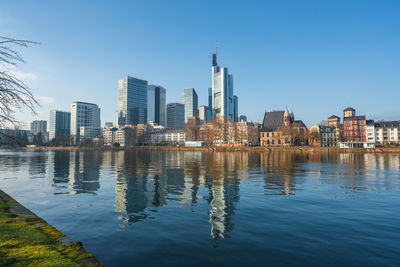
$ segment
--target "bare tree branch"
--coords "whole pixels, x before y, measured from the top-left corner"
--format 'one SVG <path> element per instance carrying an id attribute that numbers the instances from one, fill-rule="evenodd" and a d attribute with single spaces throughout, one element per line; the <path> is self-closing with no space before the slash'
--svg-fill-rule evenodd
<path id="1" fill-rule="evenodd" d="M 6 127 L 8 125 L 17 126 L 18 122 L 15 116 L 15 112 L 24 108 L 28 108 L 35 115 L 35 107 L 39 106 L 39 104 L 33 95 L 30 88 L 22 81 L 15 76 L 12 72 L 5 70 L 0 70 L 0 128 Z M 30 45 L 39 43 L 26 40 L 22 40 L 9 38 L 0 36 L 0 63 L 5 69 L 7 65 L 18 66 L 19 63 L 26 63 L 19 53 L 13 49 L 13 46 L 29 47 Z"/>

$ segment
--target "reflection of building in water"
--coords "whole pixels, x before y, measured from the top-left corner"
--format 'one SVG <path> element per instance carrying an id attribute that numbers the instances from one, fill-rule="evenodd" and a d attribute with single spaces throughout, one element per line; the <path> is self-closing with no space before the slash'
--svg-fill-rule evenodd
<path id="1" fill-rule="evenodd" d="M 210 190 L 210 197 L 209 201 L 211 208 L 210 213 L 211 235 L 214 239 L 218 239 L 225 238 L 229 237 L 228 233 L 232 231 L 234 226 L 231 219 L 234 214 L 235 207 L 234 202 L 239 202 L 239 180 L 236 180 L 233 184 L 229 185 L 225 185 L 217 184 L 211 185 Z"/>
<path id="2" fill-rule="evenodd" d="M 100 187 L 99 181 L 100 171 L 101 154 L 97 151 L 69 151 L 69 188 L 72 194 L 79 193 L 95 193 Z"/>
<path id="3" fill-rule="evenodd" d="M 298 158 L 303 156 L 290 153 L 261 153 L 261 166 L 263 167 L 265 176 L 264 178 L 265 182 L 265 188 L 269 195 L 294 195 L 296 188 L 296 183 L 299 183 L 296 180 L 297 173 L 306 171 L 294 168 L 293 162 L 298 162 L 302 160 Z"/>
<path id="4" fill-rule="evenodd" d="M 67 183 L 68 183 L 69 169 L 69 152 L 67 151 L 50 151 L 52 152 L 48 152 L 48 174 L 51 179 L 52 179 L 55 186 L 57 189 L 58 187 L 62 188 L 66 187 Z"/>
<path id="5" fill-rule="evenodd" d="M 47 156 L 45 153 L 41 152 L 36 152 L 31 156 L 29 158 L 29 171 L 30 177 L 34 176 L 35 175 L 45 174 L 46 172 Z"/>
<path id="6" fill-rule="evenodd" d="M 151 157 L 156 153 L 128 152 L 120 151 L 115 153 L 115 168 L 117 172 L 115 191 L 116 191 L 116 211 L 128 215 L 119 218 L 127 222 L 136 222 L 144 219 L 148 216 L 145 212 L 145 208 L 153 206 L 161 206 L 166 204 L 167 194 L 167 176 L 160 172 L 161 167 L 157 163 L 156 159 Z"/>

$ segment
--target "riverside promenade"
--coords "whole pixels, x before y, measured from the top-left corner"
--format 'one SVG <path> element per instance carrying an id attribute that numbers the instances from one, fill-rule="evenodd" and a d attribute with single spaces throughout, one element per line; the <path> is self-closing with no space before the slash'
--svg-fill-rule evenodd
<path id="1" fill-rule="evenodd" d="M 0 189 L 0 266 L 94 266 L 104 266 L 91 254 L 86 252 L 80 242 L 75 242 L 19 203 L 14 199 Z"/>

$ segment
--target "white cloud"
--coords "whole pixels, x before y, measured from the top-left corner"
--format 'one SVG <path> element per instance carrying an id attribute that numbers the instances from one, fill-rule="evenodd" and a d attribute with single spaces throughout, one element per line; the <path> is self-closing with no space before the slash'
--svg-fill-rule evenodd
<path id="1" fill-rule="evenodd" d="M 23 81 L 31 80 L 29 81 L 35 80 L 39 77 L 35 74 L 26 72 L 16 71 L 10 71 L 14 76 L 20 80 L 25 80 Z"/>
<path id="2" fill-rule="evenodd" d="M 52 97 L 48 96 L 40 96 L 36 98 L 40 101 L 39 102 L 47 103 L 47 104 L 56 102 L 56 99 Z"/>
<path id="3" fill-rule="evenodd" d="M 19 68 L 11 64 L 3 63 L 2 64 L 3 66 L 6 70 L 17 78 L 24 81 L 28 81 L 37 80 L 38 78 L 38 76 L 36 74 L 22 71 L 17 69 Z"/>

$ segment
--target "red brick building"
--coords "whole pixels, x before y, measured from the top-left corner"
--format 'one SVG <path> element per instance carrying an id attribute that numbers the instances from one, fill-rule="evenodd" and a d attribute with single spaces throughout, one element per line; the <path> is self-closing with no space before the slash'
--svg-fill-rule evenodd
<path id="1" fill-rule="evenodd" d="M 343 127 L 343 131 L 342 141 L 345 142 L 355 143 L 359 143 L 361 144 L 366 142 L 366 117 L 364 116 L 356 116 L 355 110 L 352 108 L 347 108 L 344 110 Z"/>

